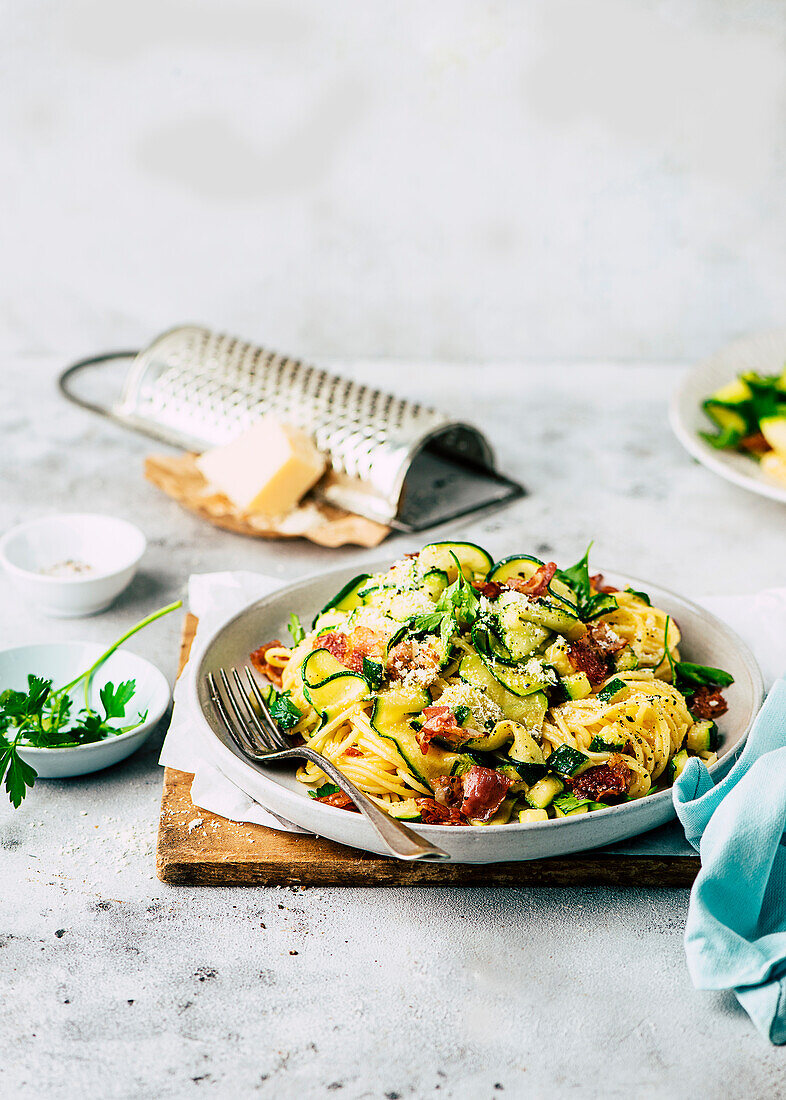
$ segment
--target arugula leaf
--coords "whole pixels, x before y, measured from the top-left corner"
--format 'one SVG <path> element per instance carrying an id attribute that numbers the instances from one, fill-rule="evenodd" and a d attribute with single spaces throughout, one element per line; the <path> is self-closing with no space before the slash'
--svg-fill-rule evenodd
<path id="1" fill-rule="evenodd" d="M 684 695 L 692 695 L 696 688 L 702 686 L 718 686 L 725 687 L 734 682 L 733 676 L 724 670 L 710 666 L 706 666 L 690 662 L 674 661 L 668 646 L 668 633 L 671 620 L 670 615 L 666 620 L 664 632 L 664 654 L 656 668 L 666 659 L 671 669 L 673 685 Z"/>
<path id="2" fill-rule="evenodd" d="M 315 790 L 309 790 L 308 793 L 311 798 L 322 798 L 334 794 L 339 793 L 340 789 L 337 785 L 330 783 L 326 783 Z"/>
<path id="3" fill-rule="evenodd" d="M 291 699 L 291 691 L 278 692 L 272 685 L 268 691 L 265 700 L 272 717 L 282 730 L 286 731 L 296 726 L 302 716 L 302 712 L 295 706 Z"/>
<path id="4" fill-rule="evenodd" d="M 734 682 L 733 676 L 724 670 L 708 666 L 681 661 L 674 664 L 677 680 L 677 685 L 680 689 L 689 688 L 686 693 L 690 693 L 690 688 L 698 686 L 717 686 L 726 687 Z"/>
<path id="5" fill-rule="evenodd" d="M 561 581 L 569 586 L 575 592 L 580 606 L 586 603 L 590 597 L 590 581 L 588 564 L 589 554 L 593 543 L 591 542 L 582 558 L 574 565 L 565 570 L 558 570 L 556 575 Z"/>
<path id="6" fill-rule="evenodd" d="M 298 616 L 294 612 L 289 617 L 288 629 L 293 641 L 293 645 L 296 646 L 304 639 L 306 633 Z"/>
<path id="7" fill-rule="evenodd" d="M 731 426 L 727 427 L 716 433 L 700 431 L 698 435 L 714 448 L 719 450 L 732 448 L 736 447 L 739 442 L 743 437 L 743 433 Z"/>
<path id="8" fill-rule="evenodd" d="M 382 682 L 384 675 L 384 667 L 381 663 L 368 658 L 364 656 L 362 659 L 362 674 L 372 688 L 378 688 Z"/>
<path id="9" fill-rule="evenodd" d="M 124 718 L 126 706 L 134 694 L 136 686 L 135 680 L 130 680 L 119 684 L 116 690 L 111 682 L 107 682 L 100 691 L 99 695 L 105 714 L 105 720 L 108 721 L 113 718 Z"/>

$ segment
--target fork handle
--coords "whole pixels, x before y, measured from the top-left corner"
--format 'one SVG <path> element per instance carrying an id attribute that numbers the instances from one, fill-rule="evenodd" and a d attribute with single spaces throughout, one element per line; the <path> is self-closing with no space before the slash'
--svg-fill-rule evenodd
<path id="1" fill-rule="evenodd" d="M 292 758 L 306 758 L 314 763 L 346 794 L 351 798 L 354 804 L 370 823 L 383 843 L 395 858 L 408 861 L 423 860 L 445 860 L 450 858 L 449 854 L 420 836 L 401 822 L 381 810 L 329 760 L 314 750 L 304 746 L 276 753 L 277 760 Z"/>

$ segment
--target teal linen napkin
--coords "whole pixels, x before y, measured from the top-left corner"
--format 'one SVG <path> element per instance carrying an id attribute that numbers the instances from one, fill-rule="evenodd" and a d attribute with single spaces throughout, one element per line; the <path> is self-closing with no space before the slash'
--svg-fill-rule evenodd
<path id="1" fill-rule="evenodd" d="M 760 1032 L 774 1044 L 786 1044 L 786 758 L 786 678 L 779 679 L 773 687 L 752 728 L 741 756 L 726 776 L 715 786 L 704 763 L 693 757 L 673 786 L 674 806 L 690 843 L 700 852 L 702 866 L 692 889 L 685 935 L 687 962 L 692 981 L 698 989 L 731 989 Z"/>

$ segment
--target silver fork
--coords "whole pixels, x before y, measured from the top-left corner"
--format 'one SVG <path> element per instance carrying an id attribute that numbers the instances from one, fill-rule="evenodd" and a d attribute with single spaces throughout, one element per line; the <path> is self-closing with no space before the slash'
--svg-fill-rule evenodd
<path id="1" fill-rule="evenodd" d="M 258 684 L 250 669 L 244 666 L 248 687 L 245 687 L 237 668 L 230 668 L 231 680 L 224 668 L 217 669 L 222 691 L 213 673 L 207 673 L 207 684 L 212 704 L 227 733 L 242 754 L 250 760 L 268 765 L 304 758 L 313 762 L 345 793 L 350 797 L 357 808 L 368 820 L 391 855 L 405 861 L 450 859 L 448 854 L 381 810 L 327 758 L 307 746 L 292 746 L 272 716 Z"/>

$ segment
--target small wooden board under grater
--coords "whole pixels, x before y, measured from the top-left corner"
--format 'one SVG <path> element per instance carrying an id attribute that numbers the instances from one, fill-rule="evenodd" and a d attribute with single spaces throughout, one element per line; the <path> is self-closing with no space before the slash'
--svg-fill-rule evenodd
<path id="1" fill-rule="evenodd" d="M 481 865 L 423 863 L 407 863 L 358 851 L 318 837 L 278 832 L 256 824 L 232 822 L 194 806 L 190 796 L 192 774 L 166 768 L 158 833 L 157 872 L 162 881 L 176 885 L 429 886 L 580 886 L 584 885 L 689 887 L 699 869 L 699 857 L 687 853 L 687 846 L 676 826 L 667 826 L 648 835 L 607 849 L 551 859 Z M 188 614 L 184 624 L 180 656 L 180 671 L 188 658 L 198 620 Z"/>

